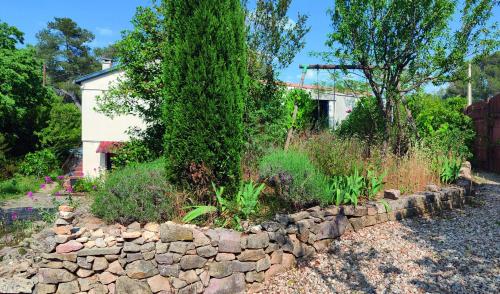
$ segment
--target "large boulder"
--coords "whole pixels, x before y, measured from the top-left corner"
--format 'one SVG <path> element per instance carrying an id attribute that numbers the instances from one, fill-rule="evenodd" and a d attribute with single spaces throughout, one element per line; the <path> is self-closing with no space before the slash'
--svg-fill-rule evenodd
<path id="1" fill-rule="evenodd" d="M 32 280 L 28 279 L 13 277 L 15 278 L 10 278 L 8 279 L 4 278 L 0 278 L 0 293 L 32 293 L 32 290 L 34 286 L 34 282 Z"/>
<path id="2" fill-rule="evenodd" d="M 40 268 L 38 272 L 38 279 L 40 283 L 53 284 L 57 284 L 72 281 L 76 279 L 76 276 L 64 269 L 63 269 L 62 269 Z"/>
<path id="3" fill-rule="evenodd" d="M 160 225 L 160 237 L 162 242 L 187 241 L 193 240 L 193 232 L 190 228 L 170 222 L 168 222 Z"/>
<path id="4" fill-rule="evenodd" d="M 232 275 L 221 279 L 211 278 L 208 286 L 204 292 L 206 294 L 229 294 L 244 293 L 246 284 L 245 281 L 245 274 L 241 273 L 235 273 Z"/>
<path id="5" fill-rule="evenodd" d="M 142 279 L 151 277 L 156 275 L 160 273 L 159 272 L 155 265 L 152 262 L 143 260 L 139 260 L 127 265 L 126 268 L 126 273 L 128 277 L 135 279 Z"/>

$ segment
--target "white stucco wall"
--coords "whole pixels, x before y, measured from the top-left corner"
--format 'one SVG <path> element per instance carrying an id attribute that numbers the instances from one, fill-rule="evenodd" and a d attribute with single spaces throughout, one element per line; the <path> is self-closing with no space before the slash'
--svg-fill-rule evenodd
<path id="1" fill-rule="evenodd" d="M 127 131 L 131 128 L 145 128 L 144 122 L 138 117 L 131 115 L 115 116 L 112 118 L 96 111 L 97 102 L 96 97 L 102 94 L 109 89 L 110 84 L 116 82 L 118 78 L 123 76 L 123 71 L 116 71 L 110 72 L 92 79 L 81 82 L 82 98 L 82 133 L 83 155 L 83 171 L 85 176 L 97 176 L 99 172 L 105 170 L 105 154 L 95 152 L 101 141 L 114 141 L 121 142 L 130 140 Z"/>

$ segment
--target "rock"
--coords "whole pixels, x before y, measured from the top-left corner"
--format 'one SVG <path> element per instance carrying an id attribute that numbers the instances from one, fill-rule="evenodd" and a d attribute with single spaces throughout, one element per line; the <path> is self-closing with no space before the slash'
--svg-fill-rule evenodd
<path id="1" fill-rule="evenodd" d="M 74 275 L 65 269 L 58 269 L 40 268 L 38 272 L 38 280 L 40 283 L 53 284 L 57 284 L 72 281 L 76 279 L 75 275 Z"/>
<path id="2" fill-rule="evenodd" d="M 337 206 L 330 206 L 325 209 L 324 210 L 324 215 L 327 216 L 334 216 L 338 214 L 339 212 L 339 207 Z"/>
<path id="3" fill-rule="evenodd" d="M 299 212 L 289 215 L 289 220 L 294 223 L 298 222 L 299 221 L 309 217 L 309 213 L 306 211 L 303 211 Z"/>
<path id="4" fill-rule="evenodd" d="M 139 260 L 143 259 L 143 255 L 140 253 L 129 253 L 128 252 L 126 260 L 128 264 L 129 263 Z"/>
<path id="5" fill-rule="evenodd" d="M 94 287 L 98 282 L 98 278 L 97 275 L 92 276 L 87 278 L 79 278 L 78 281 L 80 288 L 81 291 L 87 291 Z"/>
<path id="6" fill-rule="evenodd" d="M 76 275 L 81 278 L 85 278 L 90 276 L 94 274 L 94 271 L 90 270 L 88 270 L 80 268 L 80 269 L 77 270 Z"/>
<path id="7" fill-rule="evenodd" d="M 228 276 L 232 274 L 233 273 L 232 266 L 232 262 L 230 261 L 223 261 L 221 262 L 215 262 L 209 263 L 208 270 L 211 277 L 219 278 L 223 278 Z"/>
<path id="8" fill-rule="evenodd" d="M 160 227 L 160 237 L 162 241 L 162 242 L 185 241 L 189 241 L 193 240 L 193 233 L 191 229 L 187 227 L 170 222 L 166 222 L 168 223 L 161 224 Z"/>
<path id="9" fill-rule="evenodd" d="M 344 215 L 337 215 L 333 221 L 326 221 L 322 223 L 317 225 L 316 240 L 328 239 L 332 239 L 336 238 L 340 236 L 344 233 L 346 228 L 348 224 L 348 218 Z"/>
<path id="10" fill-rule="evenodd" d="M 272 221 L 267 221 L 261 224 L 261 225 L 266 231 L 270 232 L 274 232 L 283 227 L 280 223 Z"/>
<path id="11" fill-rule="evenodd" d="M 275 243 L 270 243 L 266 249 L 265 248 L 265 253 L 268 254 L 269 254 L 279 249 L 279 245 Z"/>
<path id="12" fill-rule="evenodd" d="M 233 260 L 237 257 L 234 254 L 230 253 L 218 253 L 216 257 L 216 261 L 224 261 Z"/>
<path id="13" fill-rule="evenodd" d="M 100 283 L 106 285 L 112 283 L 116 281 L 118 277 L 109 272 L 104 272 L 100 274 L 99 273 L 98 278 Z"/>
<path id="14" fill-rule="evenodd" d="M 87 242 L 83 245 L 87 248 L 91 248 L 95 247 L 95 241 L 91 240 Z"/>
<path id="15" fill-rule="evenodd" d="M 74 272 L 78 269 L 78 265 L 75 263 L 67 261 L 63 261 L 63 267 L 70 271 L 70 272 Z"/>
<path id="16" fill-rule="evenodd" d="M 282 261 L 283 254 L 283 250 L 280 250 L 282 249 L 274 251 L 271 255 L 271 264 L 280 264 Z"/>
<path id="17" fill-rule="evenodd" d="M 255 282 L 250 285 L 250 286 L 247 293 L 249 294 L 264 293 L 265 293 L 266 288 L 264 284 L 256 282 Z"/>
<path id="18" fill-rule="evenodd" d="M 277 274 L 285 272 L 286 270 L 284 266 L 280 264 L 273 264 L 265 273 L 265 280 L 269 280 L 270 279 Z"/>
<path id="19" fill-rule="evenodd" d="M 188 270 L 190 271 L 186 271 L 180 272 L 180 273 L 178 278 L 182 280 L 188 284 L 191 284 L 198 281 L 199 279 L 195 271 L 193 270 Z"/>
<path id="20" fill-rule="evenodd" d="M 400 191 L 395 189 L 389 189 L 384 191 L 384 198 L 388 199 L 397 200 L 400 198 Z"/>
<path id="21" fill-rule="evenodd" d="M 73 207 L 66 205 L 61 205 L 58 207 L 58 211 L 61 212 L 72 212 L 74 211 L 74 207 Z"/>
<path id="22" fill-rule="evenodd" d="M 156 238 L 156 234 L 155 232 L 145 231 L 143 232 L 142 233 L 142 238 L 147 241 L 158 240 L 157 236 Z"/>
<path id="23" fill-rule="evenodd" d="M 241 233 L 227 230 L 224 230 L 220 232 L 219 237 L 219 242 L 218 240 L 219 245 L 218 250 L 219 252 L 228 253 L 240 253 L 241 251 L 241 242 L 240 244 Z"/>
<path id="24" fill-rule="evenodd" d="M 260 232 L 262 233 L 252 234 L 248 236 L 247 241 L 246 248 L 253 249 L 258 249 L 267 247 L 269 243 L 269 237 L 267 232 Z"/>
<path id="25" fill-rule="evenodd" d="M 69 242 L 62 244 L 58 245 L 56 248 L 56 253 L 67 253 L 77 251 L 84 247 L 83 246 L 82 244 L 76 241 L 72 240 L 69 241 Z"/>
<path id="26" fill-rule="evenodd" d="M 332 240 L 330 239 L 326 239 L 322 240 L 314 242 L 313 246 L 317 252 L 324 252 L 328 249 L 332 242 Z"/>
<path id="27" fill-rule="evenodd" d="M 122 276 L 117 279 L 116 284 L 116 294 L 152 294 L 152 292 L 149 286 L 146 282 L 130 279 L 130 278 L 126 276 Z"/>
<path id="28" fill-rule="evenodd" d="M 136 222 L 134 222 L 132 223 L 127 226 L 127 230 L 130 231 L 138 231 L 142 228 L 141 227 L 140 223 Z"/>
<path id="29" fill-rule="evenodd" d="M 217 249 L 209 245 L 205 246 L 199 247 L 196 249 L 197 254 L 200 256 L 208 258 L 213 256 L 217 255 Z"/>
<path id="30" fill-rule="evenodd" d="M 85 269 L 90 269 L 92 268 L 92 264 L 90 262 L 89 263 L 85 257 L 78 257 L 77 261 L 77 265 L 82 268 Z"/>
<path id="31" fill-rule="evenodd" d="M 127 267 L 126 268 L 126 273 L 128 277 L 135 279 L 142 279 L 154 276 L 160 273 L 153 263 L 149 261 L 139 260 L 125 266 Z"/>
<path id="32" fill-rule="evenodd" d="M 122 238 L 127 240 L 134 239 L 141 237 L 142 233 L 139 231 L 129 231 L 127 232 L 123 232 L 122 234 Z"/>
<path id="33" fill-rule="evenodd" d="M 271 265 L 271 261 L 270 257 L 266 255 L 266 257 L 261 259 L 257 261 L 256 266 L 256 271 L 259 272 L 267 270 Z"/>
<path id="34" fill-rule="evenodd" d="M 80 291 L 79 285 L 77 281 L 70 281 L 72 282 L 60 283 L 57 288 L 56 294 L 69 294 L 81 292 Z"/>
<path id="35" fill-rule="evenodd" d="M 95 246 L 98 246 L 96 247 L 102 248 L 107 247 L 107 244 L 103 238 L 97 238 L 95 241 Z"/>
<path id="36" fill-rule="evenodd" d="M 265 278 L 265 273 L 263 272 L 250 271 L 252 272 L 247 272 L 245 276 L 246 281 L 250 283 L 257 282 L 263 282 Z"/>
<path id="37" fill-rule="evenodd" d="M 71 226 L 58 226 L 53 228 L 54 233 L 58 235 L 71 235 Z"/>
<path id="38" fill-rule="evenodd" d="M 74 218 L 75 214 L 71 212 L 59 212 L 59 217 L 65 220 L 70 221 Z"/>
<path id="39" fill-rule="evenodd" d="M 194 249 L 194 244 L 191 242 L 183 242 L 180 241 L 176 242 L 172 242 L 169 247 L 169 252 L 179 253 L 179 254 L 183 255 L 189 250 Z"/>
<path id="40" fill-rule="evenodd" d="M 180 265 L 178 264 L 174 264 L 176 265 L 159 265 L 159 269 L 160 275 L 164 276 L 177 277 L 179 276 L 180 269 Z"/>
<path id="41" fill-rule="evenodd" d="M 35 286 L 34 293 L 39 294 L 46 294 L 55 293 L 56 291 L 56 285 L 46 284 L 42 284 L 40 283 Z M 17 292 L 4 292 L 0 287 L 0 293 L 15 293 Z M 29 292 L 24 292 L 27 293 L 31 293 L 31 291 Z M 23 292 L 19 292 L 17 293 L 22 293 Z M 0 285 L 2 284 L 1 282 Z"/>
<path id="42" fill-rule="evenodd" d="M 145 252 L 149 252 L 155 250 L 155 243 L 149 242 L 151 243 L 146 243 L 142 245 L 141 244 L 140 251 L 144 253 Z"/>
<path id="43" fill-rule="evenodd" d="M 161 276 L 162 275 L 157 275 L 147 279 L 147 282 L 150 287 L 151 291 L 155 293 L 162 291 L 165 291 L 169 293 L 172 291 L 169 279 Z"/>
<path id="44" fill-rule="evenodd" d="M 16 277 L 15 277 L 7 279 L 5 278 L 0 278 L 0 293 L 32 293 L 32 290 L 34 286 L 34 282 L 32 281 L 33 280 Z"/>
<path id="45" fill-rule="evenodd" d="M 55 235 L 54 238 L 56 243 L 59 244 L 65 243 L 69 240 L 70 236 L 71 235 Z"/>
<path id="46" fill-rule="evenodd" d="M 186 255 L 188 256 L 183 256 L 180 261 L 180 265 L 183 270 L 201 268 L 206 264 L 207 260 L 207 259 L 204 258 L 196 255 Z"/>
<path id="47" fill-rule="evenodd" d="M 244 293 L 246 284 L 245 281 L 245 275 L 242 273 L 236 273 L 230 276 L 221 279 L 211 278 L 208 286 L 204 292 L 206 294 L 227 294 Z"/>
<path id="48" fill-rule="evenodd" d="M 92 269 L 95 271 L 102 271 L 106 269 L 107 269 L 108 265 L 108 261 L 103 257 L 96 257 L 93 263 L 93 265 Z"/>
<path id="49" fill-rule="evenodd" d="M 179 289 L 184 287 L 188 284 L 186 282 L 178 278 L 172 278 L 172 285 L 175 289 Z"/>
<path id="50" fill-rule="evenodd" d="M 95 239 L 104 237 L 104 233 L 102 229 L 98 229 L 91 233 L 91 236 L 94 241 Z"/>
<path id="51" fill-rule="evenodd" d="M 166 253 L 168 251 L 169 243 L 167 243 L 157 242 L 155 248 L 156 248 L 156 252 L 157 254 Z"/>
<path id="52" fill-rule="evenodd" d="M 111 255 L 115 255 L 120 253 L 121 249 L 120 247 L 109 247 L 105 248 L 86 248 L 82 249 L 76 253 L 79 256 L 96 256 Z"/>
<path id="53" fill-rule="evenodd" d="M 109 264 L 107 271 L 108 271 L 111 273 L 118 275 L 123 275 L 125 274 L 125 270 L 124 272 L 123 268 L 118 260 L 117 260 Z"/>
<path id="54" fill-rule="evenodd" d="M 98 284 L 87 293 L 89 294 L 107 294 L 109 291 L 107 286 L 100 284 Z"/>
<path id="55" fill-rule="evenodd" d="M 290 269 L 296 267 L 296 259 L 294 255 L 290 254 L 284 253 L 282 257 L 282 261 L 281 265 L 286 269 Z"/>
<path id="56" fill-rule="evenodd" d="M 156 254 L 155 259 L 157 263 L 164 264 L 172 264 L 177 262 L 180 261 L 181 255 L 173 253 L 166 253 L 162 254 Z"/>
<path id="57" fill-rule="evenodd" d="M 131 242 L 125 242 L 123 248 L 123 252 L 140 252 L 141 250 L 141 245 L 136 244 Z"/>
<path id="58" fill-rule="evenodd" d="M 211 244 L 210 238 L 209 238 L 202 232 L 198 230 L 194 229 L 193 230 L 193 236 L 194 240 L 193 242 L 196 248 L 197 247 L 209 245 Z"/>
<path id="59" fill-rule="evenodd" d="M 263 249 L 248 249 L 244 251 L 237 257 L 239 261 L 256 261 L 261 259 L 265 257 L 266 255 Z"/>
<path id="60" fill-rule="evenodd" d="M 51 260 L 68 261 L 72 262 L 76 262 L 77 258 L 77 254 L 73 253 L 68 253 L 64 254 L 54 253 L 50 254 L 44 253 L 43 255 L 42 253 L 42 258 Z"/>
<path id="61" fill-rule="evenodd" d="M 250 271 L 255 270 L 256 266 L 256 263 L 254 262 L 242 262 L 237 260 L 233 260 L 231 266 L 233 272 L 246 272 Z"/>
<path id="62" fill-rule="evenodd" d="M 71 223 L 66 220 L 61 218 L 57 218 L 59 219 L 56 219 L 55 224 L 57 226 L 64 226 L 71 225 L 69 224 Z"/>
<path id="63" fill-rule="evenodd" d="M 204 287 L 207 287 L 209 283 L 210 277 L 209 273 L 207 272 L 209 271 L 203 271 L 199 276 L 202 283 Z"/>
<path id="64" fill-rule="evenodd" d="M 146 223 L 144 227 L 144 230 L 152 232 L 159 232 L 160 226 L 158 223 L 154 223 L 150 222 L 151 223 Z"/>
<path id="65" fill-rule="evenodd" d="M 43 263 L 39 266 L 42 268 L 60 269 L 63 268 L 63 263 L 59 261 L 50 261 Z"/>

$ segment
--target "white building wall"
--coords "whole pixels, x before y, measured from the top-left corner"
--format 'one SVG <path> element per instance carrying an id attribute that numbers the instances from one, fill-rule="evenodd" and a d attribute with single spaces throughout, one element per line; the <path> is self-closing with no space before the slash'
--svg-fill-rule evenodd
<path id="1" fill-rule="evenodd" d="M 112 141 L 121 142 L 130 140 L 127 131 L 133 128 L 143 129 L 146 125 L 138 116 L 129 115 L 115 116 L 112 118 L 96 111 L 97 104 L 96 97 L 108 90 L 110 85 L 118 80 L 118 78 L 123 77 L 123 71 L 116 70 L 89 80 L 81 82 L 82 98 L 82 132 L 83 154 L 83 172 L 85 176 L 98 176 L 100 171 L 106 170 L 105 155 L 96 151 L 101 141 Z"/>

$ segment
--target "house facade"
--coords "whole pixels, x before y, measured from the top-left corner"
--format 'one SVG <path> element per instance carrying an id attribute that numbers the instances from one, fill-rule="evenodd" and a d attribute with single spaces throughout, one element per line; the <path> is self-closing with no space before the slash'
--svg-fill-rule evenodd
<path id="1" fill-rule="evenodd" d="M 80 85 L 82 98 L 82 167 L 83 175 L 93 177 L 97 176 L 104 171 L 110 168 L 111 164 L 110 159 L 112 153 L 112 149 L 122 142 L 127 142 L 130 138 L 127 132 L 132 128 L 144 129 L 145 123 L 139 117 L 132 115 L 123 115 L 111 117 L 97 111 L 97 97 L 109 90 L 110 86 L 117 82 L 119 78 L 123 77 L 124 72 L 117 67 L 112 65 L 110 60 L 104 60 L 102 70 L 79 78 L 74 82 Z"/>
<path id="2" fill-rule="evenodd" d="M 96 177 L 106 170 L 111 168 L 111 158 L 114 148 L 118 147 L 120 143 L 128 141 L 130 137 L 128 131 L 132 129 L 144 129 L 146 125 L 142 119 L 133 115 L 123 115 L 111 117 L 97 111 L 97 97 L 104 94 L 115 83 L 124 76 L 124 72 L 119 67 L 111 65 L 111 60 L 103 60 L 102 70 L 79 78 L 74 82 L 80 85 L 82 96 L 82 171 L 84 176 Z M 312 99 L 318 101 L 320 118 L 324 119 L 327 126 L 333 128 L 345 119 L 354 106 L 358 97 L 350 94 L 337 93 L 334 89 L 309 85 L 300 86 L 300 84 L 284 83 L 288 89 L 301 88 L 309 92 Z"/>

